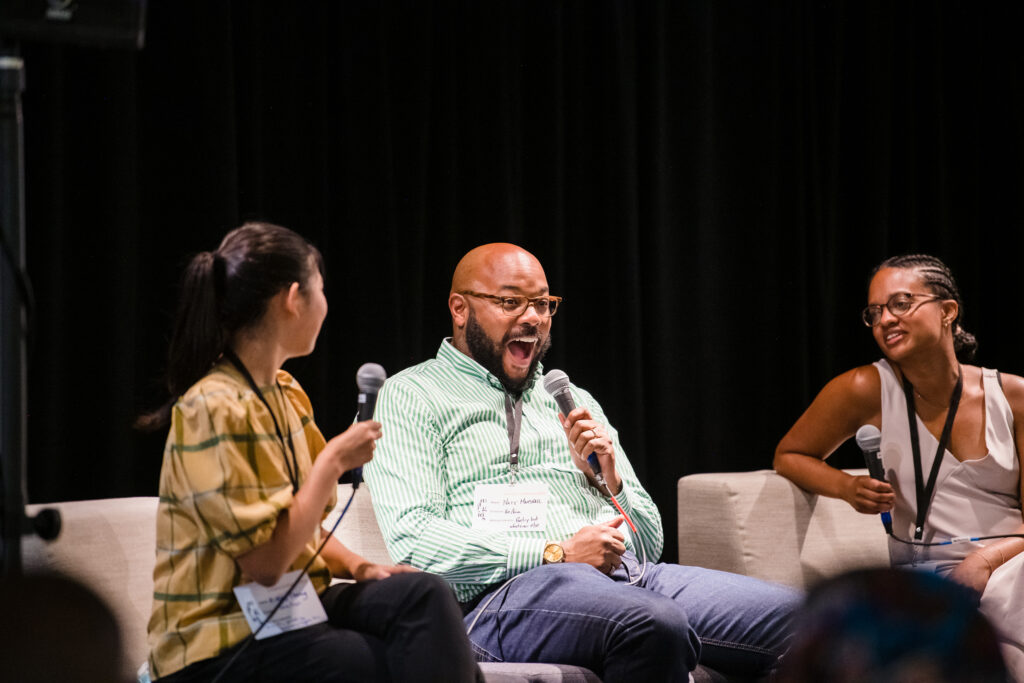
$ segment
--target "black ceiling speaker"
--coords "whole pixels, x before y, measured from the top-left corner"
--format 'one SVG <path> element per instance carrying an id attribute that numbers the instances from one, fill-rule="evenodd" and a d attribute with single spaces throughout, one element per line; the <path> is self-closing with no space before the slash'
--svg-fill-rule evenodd
<path id="1" fill-rule="evenodd" d="M 56 42 L 83 46 L 134 49 L 142 49 L 145 35 L 146 0 L 0 0 L 0 38 L 18 42 Z"/>

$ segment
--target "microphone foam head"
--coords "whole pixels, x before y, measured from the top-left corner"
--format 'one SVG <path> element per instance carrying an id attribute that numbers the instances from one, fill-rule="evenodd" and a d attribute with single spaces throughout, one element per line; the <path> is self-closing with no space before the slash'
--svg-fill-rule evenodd
<path id="1" fill-rule="evenodd" d="M 569 385 L 569 379 L 565 372 L 557 369 L 551 369 L 544 377 L 543 383 L 544 387 L 550 394 L 554 395 L 568 389 Z"/>
<path id="2" fill-rule="evenodd" d="M 874 451 L 879 449 L 880 445 L 881 437 L 879 429 L 873 425 L 867 424 L 860 427 L 857 431 L 855 437 L 858 445 L 862 451 Z"/>
<path id="3" fill-rule="evenodd" d="M 365 363 L 357 370 L 356 380 L 357 386 L 362 393 L 376 393 L 384 383 L 387 377 L 386 372 L 381 365 L 374 363 Z"/>

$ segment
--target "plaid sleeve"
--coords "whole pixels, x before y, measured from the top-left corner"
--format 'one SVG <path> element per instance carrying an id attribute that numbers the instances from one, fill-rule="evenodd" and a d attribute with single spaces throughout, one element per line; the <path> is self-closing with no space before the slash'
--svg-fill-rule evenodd
<path id="1" fill-rule="evenodd" d="M 172 484 L 183 506 L 192 508 L 207 541 L 232 556 L 237 556 L 269 540 L 280 511 L 290 506 L 293 494 L 280 442 L 264 409 L 229 388 L 200 385 L 200 391 L 192 392 L 176 405 L 172 417 L 173 463 Z"/>

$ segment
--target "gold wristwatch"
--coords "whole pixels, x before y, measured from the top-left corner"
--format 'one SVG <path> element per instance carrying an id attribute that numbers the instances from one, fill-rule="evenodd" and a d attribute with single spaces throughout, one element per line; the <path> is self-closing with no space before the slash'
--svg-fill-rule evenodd
<path id="1" fill-rule="evenodd" d="M 549 542 L 545 547 L 543 554 L 543 560 L 544 564 L 564 563 L 565 559 L 565 555 L 563 547 L 558 542 Z"/>

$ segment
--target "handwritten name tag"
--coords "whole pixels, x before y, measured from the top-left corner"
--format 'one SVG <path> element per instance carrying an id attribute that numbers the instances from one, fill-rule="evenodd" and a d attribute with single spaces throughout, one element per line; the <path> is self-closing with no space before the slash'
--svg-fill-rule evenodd
<path id="1" fill-rule="evenodd" d="M 546 508 L 549 495 L 548 485 L 541 483 L 508 485 L 490 484 L 477 486 L 475 490 L 475 503 L 473 519 L 473 528 L 486 530 L 515 532 L 520 531 L 544 531 L 546 526 Z"/>
<path id="2" fill-rule="evenodd" d="M 327 621 L 326 612 L 307 575 L 303 575 L 297 586 L 288 596 L 269 622 L 255 637 L 259 640 Z M 244 584 L 233 589 L 251 630 L 255 633 L 263 623 L 294 582 L 301 570 L 295 570 L 285 574 L 274 586 L 267 587 L 256 583 Z"/>

